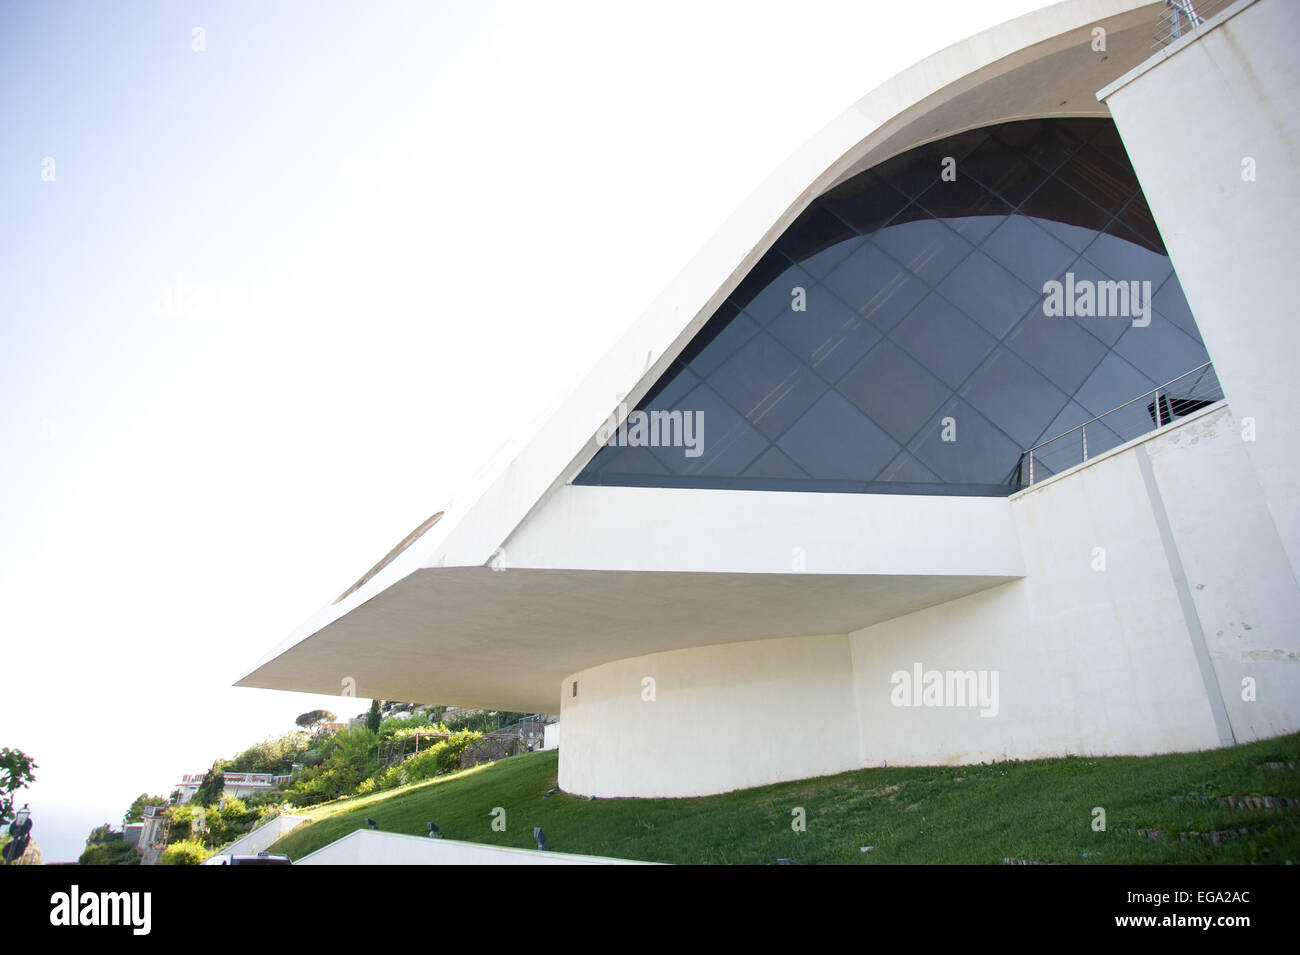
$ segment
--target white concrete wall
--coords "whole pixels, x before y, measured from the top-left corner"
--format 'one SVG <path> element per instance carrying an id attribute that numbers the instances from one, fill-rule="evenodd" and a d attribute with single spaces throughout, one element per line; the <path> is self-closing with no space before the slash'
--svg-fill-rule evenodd
<path id="1" fill-rule="evenodd" d="M 1235 420 L 1223 407 L 1013 499 L 1030 568 L 1026 579 L 852 634 L 864 763 L 958 763 L 1067 754 L 1139 754 L 1208 748 L 1300 729 L 1300 595 L 1266 507 L 1255 486 Z M 902 708 L 890 705 L 890 675 L 919 661 L 933 669 L 999 670 L 1000 713 L 987 719 L 968 709 Z M 1249 704 L 1241 699 L 1241 677 L 1254 676 L 1260 696 Z M 1096 548 L 1104 548 L 1105 570 L 1095 570 Z"/>
<path id="2" fill-rule="evenodd" d="M 559 784 L 564 791 L 605 796 L 690 796 L 846 771 L 858 766 L 858 745 L 854 714 L 851 658 L 847 634 L 759 641 L 666 652 L 614 662 L 573 675 L 561 686 L 561 713 L 565 741 L 560 753 Z M 653 679 L 654 699 L 647 699 L 645 679 Z"/>
<path id="3" fill-rule="evenodd" d="M 1256 420 L 1257 440 L 1247 448 L 1294 569 L 1300 567 L 1300 435 L 1296 365 L 1300 350 L 1300 325 L 1295 316 L 1294 261 L 1300 245 L 1300 46 L 1300 5 L 1292 0 L 1244 0 L 1223 13 L 1224 21 L 1199 37 L 1186 37 L 1098 94 L 1110 109 L 1175 266 L 1189 304 L 1235 414 Z M 1243 180 L 1243 159 L 1255 161 L 1255 181 Z"/>
<path id="4" fill-rule="evenodd" d="M 545 726 L 543 732 L 543 750 L 549 750 L 558 748 L 560 744 L 560 723 L 552 723 Z"/>
<path id="5" fill-rule="evenodd" d="M 365 829 L 354 832 L 294 862 L 294 865 L 630 865 L 653 864 L 612 858 L 503 847 L 452 840 L 412 836 Z"/>
<path id="6" fill-rule="evenodd" d="M 821 574 L 1013 577 L 1024 573 L 1024 564 L 1006 498 L 923 495 L 806 493 L 747 490 L 566 485 L 555 493 L 503 547 L 503 557 L 510 568 L 789 574 L 795 549 L 803 554 L 805 571 Z"/>
<path id="7" fill-rule="evenodd" d="M 758 641 L 662 653 L 607 664 L 572 675 L 561 688 L 565 745 L 560 758 L 560 786 L 570 792 L 608 796 L 699 795 L 882 764 L 950 764 L 1074 754 L 1145 754 L 1208 748 L 1300 730 L 1300 592 L 1253 476 L 1237 423 L 1221 404 L 1023 492 L 1010 501 L 1028 569 L 1026 578 L 844 635 Z M 998 712 L 986 717 L 975 707 L 895 706 L 891 676 L 919 664 L 926 670 L 998 672 Z M 1257 700 L 1242 700 L 1242 677 L 1256 680 Z M 654 678 L 655 701 L 643 700 L 643 679 Z"/>
<path id="8" fill-rule="evenodd" d="M 305 817 L 280 814 L 219 851 L 223 854 L 240 855 L 251 855 L 266 850 L 288 832 L 307 821 Z"/>
<path id="9" fill-rule="evenodd" d="M 1199 420 L 1150 442 L 1146 448 L 1187 584 L 1187 590 L 1220 686 L 1234 740 L 1243 742 L 1300 730 L 1300 594 L 1271 512 L 1261 494 L 1248 453 L 1251 446 L 1240 441 L 1240 422 L 1225 412 Z M 1256 681 L 1256 699 L 1250 703 L 1242 699 L 1242 680 L 1248 677 Z"/>

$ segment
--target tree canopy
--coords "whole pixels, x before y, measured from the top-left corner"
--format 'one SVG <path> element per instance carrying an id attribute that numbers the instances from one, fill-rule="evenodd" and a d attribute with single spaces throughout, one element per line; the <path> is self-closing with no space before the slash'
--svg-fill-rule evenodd
<path id="1" fill-rule="evenodd" d="M 295 722 L 299 727 L 310 730 L 314 729 L 321 724 L 333 722 L 336 720 L 335 714 L 323 709 L 318 709 L 301 714 L 297 717 Z"/>
<path id="2" fill-rule="evenodd" d="M 36 780 L 31 770 L 39 768 L 30 757 L 21 751 L 7 747 L 0 750 L 0 825 L 6 825 L 12 821 L 14 813 L 14 794 Z"/>
<path id="3" fill-rule="evenodd" d="M 146 806 L 169 806 L 169 800 L 162 796 L 153 796 L 142 792 L 132 803 L 124 816 L 123 825 L 142 821 L 144 817 L 144 810 Z"/>

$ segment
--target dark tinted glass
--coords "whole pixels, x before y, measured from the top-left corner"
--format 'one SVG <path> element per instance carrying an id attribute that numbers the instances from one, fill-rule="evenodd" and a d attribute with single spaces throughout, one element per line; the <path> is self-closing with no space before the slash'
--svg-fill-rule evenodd
<path id="1" fill-rule="evenodd" d="M 1108 119 L 1026 120 L 964 133 L 892 158 L 821 196 L 789 227 L 649 392 L 621 431 L 616 431 L 575 480 L 582 484 L 946 494 L 1006 494 L 1014 489 L 1021 452 L 1169 381 L 1209 359 L 1115 127 Z M 1110 315 L 1049 315 L 1045 305 L 1049 282 L 1061 282 L 1061 295 L 1091 282 L 1099 303 L 1108 288 Z M 1121 442 L 1100 423 L 1088 427 L 1092 454 Z M 1117 282 L 1138 283 L 1139 301 L 1125 305 Z"/>

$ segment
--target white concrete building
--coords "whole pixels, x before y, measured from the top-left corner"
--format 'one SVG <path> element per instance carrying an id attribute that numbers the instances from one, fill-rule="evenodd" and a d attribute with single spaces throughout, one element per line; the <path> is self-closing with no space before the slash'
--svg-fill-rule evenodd
<path id="1" fill-rule="evenodd" d="M 1168 5 L 1134 0 L 1069 0 L 1001 25 L 932 56 L 869 94 L 792 156 L 726 224 L 550 420 L 486 471 L 478 486 L 420 526 L 342 596 L 251 670 L 239 685 L 328 693 L 353 680 L 358 695 L 561 715 L 560 786 L 603 796 L 690 796 L 877 765 L 966 762 L 1072 754 L 1144 754 L 1215 747 L 1300 730 L 1300 427 L 1293 413 L 1300 332 L 1286 305 L 1297 232 L 1300 6 L 1285 0 L 1200 1 L 1172 39 Z"/>
<path id="2" fill-rule="evenodd" d="M 194 774 L 183 774 L 180 782 L 174 787 L 174 791 L 177 795 L 175 800 L 176 804 L 186 804 L 192 799 L 201 785 L 205 777 L 204 772 Z"/>
<path id="3" fill-rule="evenodd" d="M 291 775 L 278 775 L 267 773 L 244 773 L 224 772 L 223 777 L 222 797 L 243 799 L 249 797 L 273 792 L 291 779 Z"/>

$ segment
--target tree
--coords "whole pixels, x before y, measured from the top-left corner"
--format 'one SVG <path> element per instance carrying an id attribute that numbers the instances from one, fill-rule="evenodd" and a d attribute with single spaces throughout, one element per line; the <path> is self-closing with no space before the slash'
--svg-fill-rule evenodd
<path id="1" fill-rule="evenodd" d="M 309 730 L 314 730 L 322 723 L 334 722 L 336 719 L 335 715 L 327 710 L 318 709 L 299 715 L 294 722 L 300 727 Z"/>
<path id="2" fill-rule="evenodd" d="M 204 778 L 190 801 L 198 805 L 205 806 L 210 806 L 218 802 L 224 790 L 224 777 L 225 761 L 219 759 L 205 774 Z"/>
<path id="3" fill-rule="evenodd" d="M 14 812 L 13 794 L 33 782 L 35 778 L 31 771 L 39 767 L 25 754 L 18 750 L 6 748 L 0 749 L 0 825 L 6 825 L 12 821 Z"/>
<path id="4" fill-rule="evenodd" d="M 99 826 L 92 829 L 86 840 L 87 845 L 97 843 L 104 843 L 121 840 L 123 839 L 123 832 L 118 830 L 114 830 L 111 824 L 107 822 Z"/>
<path id="5" fill-rule="evenodd" d="M 146 806 L 166 806 L 170 804 L 166 797 L 149 795 L 142 792 L 133 802 L 124 816 L 123 825 L 142 821 L 144 817 L 144 810 Z"/>
<path id="6" fill-rule="evenodd" d="M 373 733 L 378 733 L 381 721 L 380 714 L 380 701 L 377 699 L 373 699 L 366 718 L 366 728 Z"/>

